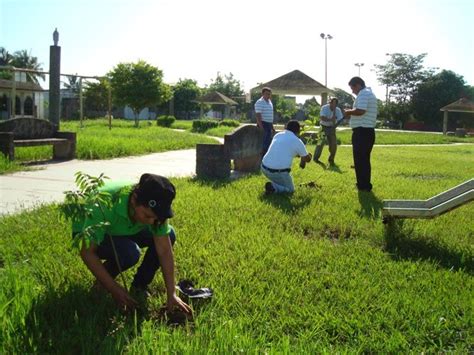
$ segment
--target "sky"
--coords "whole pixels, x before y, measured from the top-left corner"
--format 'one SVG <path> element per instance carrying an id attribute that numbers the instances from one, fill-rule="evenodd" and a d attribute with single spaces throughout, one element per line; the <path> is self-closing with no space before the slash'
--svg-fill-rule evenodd
<path id="1" fill-rule="evenodd" d="M 387 64 L 387 53 L 427 54 L 423 66 L 451 70 L 464 77 L 467 84 L 474 86 L 474 0 L 399 0 L 395 1 L 373 0 L 341 0 L 332 2 L 315 0 L 275 0 L 269 1 L 247 0 L 12 0 L 0 0 L 0 47 L 5 47 L 10 53 L 25 49 L 38 58 L 45 72 L 49 70 L 49 46 L 53 44 L 52 33 L 57 27 L 61 49 L 61 73 L 97 76 L 104 75 L 119 63 L 144 60 L 162 70 L 165 82 L 172 84 L 182 79 L 195 79 L 200 86 L 209 85 L 216 76 L 232 73 L 246 91 L 296 69 L 300 70 L 321 83 L 325 83 L 325 41 L 320 37 L 321 33 L 332 35 L 332 39 L 327 41 L 327 87 L 340 88 L 350 92 L 347 84 L 350 78 L 359 74 L 359 68 L 354 63 L 365 63 L 360 68 L 360 75 L 379 98 L 384 99 L 386 89 L 378 84 L 373 64 Z"/>

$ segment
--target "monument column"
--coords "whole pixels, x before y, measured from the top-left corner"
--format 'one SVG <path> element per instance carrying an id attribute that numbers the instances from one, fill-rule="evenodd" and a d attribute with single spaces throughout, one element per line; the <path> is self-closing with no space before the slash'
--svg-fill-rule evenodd
<path id="1" fill-rule="evenodd" d="M 54 46 L 50 46 L 50 67 L 49 71 L 50 75 L 49 80 L 49 119 L 52 124 L 59 130 L 60 118 L 60 61 L 61 47 L 57 45 L 60 36 L 56 28 L 53 35 Z"/>
<path id="2" fill-rule="evenodd" d="M 328 94 L 329 93 L 325 92 L 321 94 L 321 106 L 327 104 L 328 98 Z"/>

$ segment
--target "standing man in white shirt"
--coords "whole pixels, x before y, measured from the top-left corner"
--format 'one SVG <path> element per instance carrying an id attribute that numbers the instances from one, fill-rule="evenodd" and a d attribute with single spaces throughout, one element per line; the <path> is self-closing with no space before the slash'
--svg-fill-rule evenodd
<path id="1" fill-rule="evenodd" d="M 348 83 L 353 93 L 357 96 L 352 109 L 345 110 L 345 116 L 350 116 L 350 126 L 353 131 L 352 136 L 353 156 L 357 182 L 357 187 L 359 191 L 364 191 L 369 192 L 372 190 L 371 177 L 371 163 L 370 159 L 373 146 L 375 142 L 375 128 L 377 113 L 377 100 L 371 89 L 366 87 L 364 80 L 359 77 L 353 77 Z"/>
<path id="2" fill-rule="evenodd" d="M 290 120 L 287 124 L 284 131 L 280 132 L 275 135 L 267 152 L 263 158 L 261 166 L 261 171 L 270 181 L 265 184 L 265 190 L 266 194 L 289 192 L 294 192 L 294 186 L 292 177 L 290 174 L 292 161 L 295 156 L 301 157 L 300 167 L 304 168 L 305 164 L 311 161 L 311 154 L 307 152 L 305 145 L 299 138 L 300 128 L 299 122 L 295 120 Z"/>
<path id="3" fill-rule="evenodd" d="M 343 114 L 339 107 L 337 106 L 338 102 L 338 98 L 332 98 L 329 104 L 323 105 L 320 112 L 320 123 L 325 134 L 328 142 L 328 146 L 330 154 L 328 161 L 329 165 L 333 166 L 335 163 L 334 161 L 337 149 L 336 130 L 336 123 L 344 118 Z M 318 163 L 324 146 L 324 142 L 320 142 L 322 143 L 317 145 L 314 155 L 314 161 Z"/>
<path id="4" fill-rule="evenodd" d="M 262 156 L 264 156 L 268 149 L 272 140 L 272 137 L 275 131 L 273 125 L 274 116 L 273 111 L 273 105 L 271 99 L 272 92 L 270 88 L 264 87 L 262 90 L 262 97 L 256 101 L 255 106 L 256 117 L 257 127 L 263 129 L 263 137 Z"/>

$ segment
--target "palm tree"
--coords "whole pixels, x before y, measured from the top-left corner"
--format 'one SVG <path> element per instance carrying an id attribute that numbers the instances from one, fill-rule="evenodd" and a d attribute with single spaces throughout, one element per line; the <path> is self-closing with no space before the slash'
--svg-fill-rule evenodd
<path id="1" fill-rule="evenodd" d="M 12 65 L 13 56 L 3 47 L 0 47 L 0 65 L 3 66 L 8 66 Z"/>
<path id="2" fill-rule="evenodd" d="M 69 90 L 74 93 L 79 93 L 80 83 L 79 79 L 76 72 L 76 75 L 67 76 L 67 78 L 68 82 L 63 82 L 65 88 Z"/>
<path id="3" fill-rule="evenodd" d="M 14 52 L 12 63 L 14 67 L 29 69 L 39 71 L 43 70 L 41 65 L 38 61 L 37 57 L 31 56 L 31 51 L 29 54 L 27 50 L 22 50 Z M 27 80 L 36 84 L 40 84 L 39 83 L 38 77 L 44 80 L 45 76 L 44 74 L 39 74 L 26 72 Z"/>
<path id="4" fill-rule="evenodd" d="M 0 47 L 0 66 L 10 66 L 12 65 L 13 57 L 4 47 Z M 0 78 L 4 79 L 11 80 L 12 76 L 12 75 L 11 71 L 5 70 L 1 70 L 0 68 Z"/>

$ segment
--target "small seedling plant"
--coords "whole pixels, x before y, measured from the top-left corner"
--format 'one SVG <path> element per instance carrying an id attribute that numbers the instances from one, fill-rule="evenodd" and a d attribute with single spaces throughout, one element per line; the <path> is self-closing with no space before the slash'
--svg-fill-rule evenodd
<path id="1" fill-rule="evenodd" d="M 91 217 L 96 208 L 102 215 L 103 219 L 98 223 L 88 226 L 81 231 L 75 234 L 73 240 L 73 248 L 80 250 L 83 248 L 89 248 L 91 243 L 99 244 L 101 241 L 97 240 L 96 233 L 97 230 L 105 228 L 111 224 L 106 220 L 104 210 L 112 207 L 113 201 L 111 194 L 100 189 L 105 183 L 105 179 L 109 178 L 102 173 L 96 177 L 80 172 L 76 172 L 75 177 L 75 182 L 78 189 L 74 191 L 65 191 L 65 201 L 60 207 L 61 215 L 67 220 L 71 222 L 85 220 Z M 115 259 L 124 286 L 128 292 L 127 284 L 121 269 L 113 238 L 109 236 L 113 250 Z"/>

